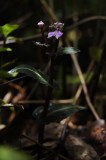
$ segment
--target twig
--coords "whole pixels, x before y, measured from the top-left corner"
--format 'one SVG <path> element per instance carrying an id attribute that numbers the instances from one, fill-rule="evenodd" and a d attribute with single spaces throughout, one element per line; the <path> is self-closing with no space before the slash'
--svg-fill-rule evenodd
<path id="1" fill-rule="evenodd" d="M 0 80 L 4 82 L 1 84 L 0 85 L 1 86 L 5 84 L 6 85 L 7 83 L 9 87 L 10 86 L 12 88 L 13 88 L 23 95 L 25 92 L 25 88 L 23 88 L 19 85 L 11 82 L 14 80 L 6 81 L 8 80 Z M 11 99 L 13 96 L 12 92 L 8 92 L 8 94 L 7 92 L 3 99 L 5 101 L 3 102 L 9 103 Z"/>
<path id="2" fill-rule="evenodd" d="M 65 157 L 62 155 L 56 152 L 51 149 L 46 147 L 39 143 L 35 140 L 34 140 L 26 135 L 23 134 L 21 135 L 30 141 L 36 144 L 41 148 L 50 152 L 56 155 L 65 160 L 70 160 L 66 157 Z"/>
<path id="3" fill-rule="evenodd" d="M 97 20 L 104 20 L 105 21 L 106 20 L 106 16 L 93 16 L 89 17 L 79 21 L 72 25 L 68 27 L 67 26 L 67 31 L 72 29 L 87 22 Z"/>
<path id="4" fill-rule="evenodd" d="M 103 100 L 101 101 L 106 100 L 106 95 L 98 95 L 94 98 L 97 100 Z"/>
<path id="5" fill-rule="evenodd" d="M 22 25 L 25 26 L 25 21 L 29 19 L 30 17 L 31 19 L 31 17 L 33 13 L 34 12 L 29 12 L 23 16 L 19 17 L 18 19 L 11 22 L 13 24 L 17 24 L 21 26 L 22 28 Z"/>
<path id="6" fill-rule="evenodd" d="M 52 10 L 54 10 L 54 0 L 49 0 L 49 4 Z"/>
<path id="7" fill-rule="evenodd" d="M 93 81 L 91 85 L 92 85 L 92 87 L 90 91 L 90 93 L 92 101 L 94 100 L 94 98 L 97 88 L 99 80 L 100 75 L 103 68 L 105 64 L 106 60 L 106 56 L 105 52 L 106 54 L 106 49 L 104 45 L 104 49 L 102 53 L 100 61 L 97 67 L 95 72 L 94 73 L 93 77 Z"/>
<path id="8" fill-rule="evenodd" d="M 53 22 L 58 21 L 58 19 L 56 15 L 55 15 L 53 11 L 49 6 L 45 0 L 39 0 L 39 1 L 43 7 L 43 8 L 46 12 L 49 17 L 52 17 L 52 20 L 55 21 Z"/>
<path id="9" fill-rule="evenodd" d="M 45 100 L 33 100 L 27 101 L 29 100 L 25 100 L 23 101 L 19 101 L 16 103 L 12 103 L 15 104 L 23 104 L 21 105 L 30 104 L 36 104 L 37 105 L 46 103 L 45 102 Z M 50 100 L 50 103 L 55 104 L 68 104 L 73 103 L 74 99 L 60 99 L 58 100 Z"/>
<path id="10" fill-rule="evenodd" d="M 74 97 L 74 98 L 75 103 L 78 99 L 82 91 L 82 85 L 79 85 L 79 86 L 76 93 Z M 86 80 L 90 72 L 94 65 L 94 60 L 92 60 L 89 66 L 86 74 L 85 79 Z"/>
<path id="11" fill-rule="evenodd" d="M 54 0 L 49 0 L 49 4 L 50 8 L 54 11 L 52 12 L 56 12 L 53 10 L 55 9 L 54 6 Z M 51 17 L 50 19 L 49 17 L 49 22 L 52 23 Z"/>
<path id="12" fill-rule="evenodd" d="M 94 39 L 94 45 L 97 46 L 100 34 L 100 29 L 102 24 L 100 19 L 98 19 L 96 23 L 95 33 L 93 34 L 95 34 Z M 99 15 L 103 15 L 103 14 L 104 9 L 103 11 L 104 4 L 104 0 L 103 0 L 101 4 L 101 0 L 98 0 L 98 13 L 97 13 L 99 17 Z"/>
<path id="13" fill-rule="evenodd" d="M 85 80 L 84 78 L 81 70 L 78 62 L 75 54 L 72 54 L 70 55 L 73 61 L 78 74 L 81 82 L 82 86 L 85 96 L 87 102 L 89 107 L 93 114 L 96 119 L 96 120 L 100 120 L 100 118 L 94 108 L 94 106 L 93 106 L 89 97 L 88 90 L 86 85 Z"/>
<path id="14" fill-rule="evenodd" d="M 75 98 L 75 103 L 77 101 L 81 93 L 82 89 L 82 85 L 81 84 L 77 90 L 76 94 L 74 98 Z M 102 48 L 104 46 L 106 39 L 106 31 L 105 29 L 104 36 L 103 35 L 102 39 L 99 45 L 99 48 Z M 95 62 L 93 61 L 95 60 L 92 60 L 88 68 L 87 73 L 85 79 L 86 80 L 89 74 L 93 67 Z"/>
<path id="15" fill-rule="evenodd" d="M 1 103 L 0 108 L 6 109 L 4 108 L 8 108 L 15 107 L 13 108 L 17 107 L 22 109 L 23 111 L 24 109 L 25 108 L 21 105 L 16 105 L 9 103 L 7 104 L 2 104 Z"/>
<path id="16" fill-rule="evenodd" d="M 14 81 L 22 79 L 28 77 L 27 75 L 23 76 L 22 76 L 18 78 L 13 78 L 15 79 L 9 80 L 10 81 L 0 79 L 0 81 L 3 81 L 3 83 L 0 83 L 0 86 L 7 85 L 9 85 L 14 88 L 18 90 L 20 90 L 21 89 L 21 86 L 17 87 L 19 85 L 10 83 L 13 82 L 14 82 Z M 19 89 L 19 88 L 20 88 L 20 89 Z"/>

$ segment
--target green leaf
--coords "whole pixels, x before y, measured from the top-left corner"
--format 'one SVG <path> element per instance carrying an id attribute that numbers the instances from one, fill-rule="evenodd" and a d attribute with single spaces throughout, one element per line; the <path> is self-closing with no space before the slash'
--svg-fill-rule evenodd
<path id="1" fill-rule="evenodd" d="M 25 154 L 25 153 L 18 151 L 15 150 L 15 149 L 5 146 L 0 146 L 0 160 L 31 160 L 31 157 L 30 156 Z"/>
<path id="2" fill-rule="evenodd" d="M 47 86 L 51 86 L 49 83 L 48 76 L 47 76 L 44 74 L 39 70 L 38 70 L 31 66 L 27 65 L 22 65 L 18 66 L 8 72 L 8 73 L 12 74 L 11 73 L 17 72 L 20 73 L 24 73 L 29 76 L 32 77 L 37 80 L 41 83 L 46 85 Z"/>
<path id="3" fill-rule="evenodd" d="M 12 51 L 12 49 L 7 47 L 0 47 L 0 52 Z"/>
<path id="4" fill-rule="evenodd" d="M 2 69 L 7 67 L 15 63 L 16 61 L 16 59 L 15 59 L 11 61 L 9 61 L 7 62 L 2 64 L 1 67 Z"/>
<path id="5" fill-rule="evenodd" d="M 10 24 L 6 24 L 2 26 L 0 26 L 0 32 L 6 39 L 8 35 L 19 27 L 19 25 L 15 24 L 14 25 Z"/>
<path id="6" fill-rule="evenodd" d="M 50 105 L 47 116 L 43 119 L 43 122 L 49 123 L 52 122 L 58 122 L 69 116 L 74 113 L 81 110 L 85 109 L 85 108 L 80 106 L 74 105 L 57 105 L 59 104 L 51 106 Z M 36 120 L 41 121 L 41 117 L 43 110 L 43 108 L 45 107 L 41 106 L 37 108 L 36 108 L 33 113 L 33 116 Z"/>
<path id="7" fill-rule="evenodd" d="M 57 54 L 63 55 L 64 54 L 74 54 L 79 52 L 81 51 L 73 47 L 65 47 L 63 48 L 59 48 L 57 52 Z"/>
<path id="8" fill-rule="evenodd" d="M 0 78 L 5 78 L 16 77 L 17 74 L 12 73 L 8 73 L 8 72 L 4 70 L 0 70 Z"/>
<path id="9" fill-rule="evenodd" d="M 74 105 L 56 105 L 52 107 L 50 112 L 48 114 L 46 118 L 45 117 L 45 121 L 49 123 L 52 122 L 56 121 L 60 121 L 67 117 L 80 110 L 85 109 L 85 108 L 80 106 Z"/>

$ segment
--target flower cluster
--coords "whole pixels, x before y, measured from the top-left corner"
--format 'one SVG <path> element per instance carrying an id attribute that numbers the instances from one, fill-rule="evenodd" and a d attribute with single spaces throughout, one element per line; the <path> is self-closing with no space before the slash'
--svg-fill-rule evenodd
<path id="1" fill-rule="evenodd" d="M 50 30 L 48 33 L 48 37 L 46 38 L 50 38 L 55 37 L 57 39 L 59 39 L 63 34 L 62 30 L 64 25 L 64 23 L 58 22 L 54 23 L 54 24 L 49 26 Z M 43 29 L 44 25 L 45 26 L 44 22 L 40 21 L 41 22 L 38 22 L 37 26 L 38 25 L 40 29 Z"/>
<path id="2" fill-rule="evenodd" d="M 57 39 L 59 39 L 63 34 L 63 32 L 61 32 L 62 28 L 63 28 L 64 24 L 60 22 L 58 22 L 54 23 L 54 24 L 50 26 L 50 29 L 53 31 L 48 32 L 48 38 L 55 37 Z"/>

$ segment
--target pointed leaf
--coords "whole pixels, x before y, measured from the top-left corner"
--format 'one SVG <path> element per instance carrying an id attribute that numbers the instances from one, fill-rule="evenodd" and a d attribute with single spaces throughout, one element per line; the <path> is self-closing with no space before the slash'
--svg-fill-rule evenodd
<path id="1" fill-rule="evenodd" d="M 63 55 L 64 54 L 74 54 L 79 52 L 81 51 L 73 47 L 65 47 L 63 48 L 59 48 L 57 52 L 57 54 Z"/>
<path id="2" fill-rule="evenodd" d="M 16 77 L 17 74 L 13 74 L 15 73 L 11 74 L 4 70 L 0 70 L 0 78 L 7 78 L 12 77 Z"/>
<path id="3" fill-rule="evenodd" d="M 0 33 L 6 38 L 8 35 L 19 27 L 17 24 L 11 25 L 13 24 L 6 24 L 2 26 L 0 26 Z"/>
<path id="4" fill-rule="evenodd" d="M 1 67 L 1 68 L 5 68 L 15 63 L 16 61 L 16 59 L 13 59 L 15 60 L 9 61 L 7 62 L 2 64 Z"/>
<path id="5" fill-rule="evenodd" d="M 16 72 L 21 73 L 25 73 L 27 75 L 36 79 L 41 83 L 46 85 L 47 86 L 51 86 L 49 83 L 48 76 L 44 75 L 40 70 L 38 70 L 31 66 L 27 65 L 22 65 L 18 66 L 8 72 L 9 73 L 11 74 L 12 73 Z"/>
<path id="6" fill-rule="evenodd" d="M 0 52 L 12 51 L 12 49 L 8 47 L 0 47 Z"/>
<path id="7" fill-rule="evenodd" d="M 84 107 L 73 105 L 56 105 L 52 107 L 50 112 L 48 114 L 45 120 L 45 121 L 49 123 L 49 122 L 60 121 L 74 113 L 80 110 L 85 109 Z"/>
<path id="8" fill-rule="evenodd" d="M 74 113 L 81 110 L 85 109 L 84 107 L 75 105 L 52 105 L 54 106 L 50 106 L 48 112 L 47 117 L 44 117 L 46 118 L 42 121 L 48 123 L 52 122 L 56 122 L 56 121 L 58 122 L 69 116 Z M 36 108 L 33 113 L 33 116 L 36 120 L 41 121 L 41 116 L 44 108 L 45 107 L 41 106 L 37 108 Z"/>

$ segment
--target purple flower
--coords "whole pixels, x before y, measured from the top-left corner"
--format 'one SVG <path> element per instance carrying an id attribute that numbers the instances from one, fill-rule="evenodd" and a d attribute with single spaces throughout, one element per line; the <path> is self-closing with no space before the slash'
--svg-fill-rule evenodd
<path id="1" fill-rule="evenodd" d="M 61 31 L 57 30 L 53 31 L 48 33 L 48 38 L 55 37 L 57 39 L 59 39 L 63 34 Z"/>

